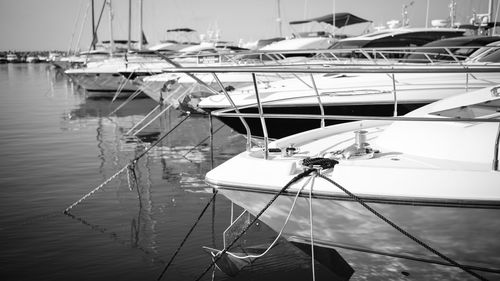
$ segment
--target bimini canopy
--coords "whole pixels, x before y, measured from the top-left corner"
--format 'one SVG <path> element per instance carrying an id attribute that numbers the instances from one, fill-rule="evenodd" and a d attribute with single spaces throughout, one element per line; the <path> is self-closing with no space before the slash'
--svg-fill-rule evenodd
<path id="1" fill-rule="evenodd" d="M 323 16 L 306 20 L 292 21 L 288 23 L 292 25 L 297 24 L 302 24 L 312 22 L 322 22 L 327 23 L 331 25 L 334 25 L 338 28 L 340 28 L 349 25 L 366 22 L 372 22 L 369 20 L 367 20 L 354 15 L 350 13 L 335 13 L 335 23 L 333 24 L 334 18 L 334 14 L 330 14 Z"/>
<path id="2" fill-rule="evenodd" d="M 167 29 L 166 32 L 194 32 L 196 31 L 190 28 L 176 28 L 174 29 Z"/>

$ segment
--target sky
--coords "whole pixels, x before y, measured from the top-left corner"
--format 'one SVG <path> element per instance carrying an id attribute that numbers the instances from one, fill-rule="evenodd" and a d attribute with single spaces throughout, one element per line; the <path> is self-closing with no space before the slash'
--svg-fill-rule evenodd
<path id="1" fill-rule="evenodd" d="M 287 22 L 326 15 L 333 12 L 348 12 L 372 21 L 374 26 L 384 25 L 388 20 L 401 19 L 402 5 L 408 5 L 408 15 L 411 27 L 425 27 L 427 6 L 429 2 L 429 19 L 447 19 L 449 0 L 262 0 L 143 0 L 143 29 L 149 42 L 153 44 L 167 38 L 165 30 L 183 27 L 195 29 L 199 34 L 206 34 L 210 30 L 219 30 L 221 40 L 237 42 L 247 42 L 279 36 L 278 13 L 278 1 L 280 5 L 280 10 L 283 36 L 290 36 L 293 32 L 321 30 L 326 27 L 317 24 L 294 25 L 293 30 Z M 91 42 L 90 0 L 0 0 L 0 51 L 16 50 L 20 51 L 73 50 L 77 47 L 81 50 L 87 50 Z M 128 0 L 112 0 L 113 14 L 113 33 L 115 39 L 128 39 Z M 456 0 L 457 22 L 467 22 L 474 11 L 478 13 L 488 13 L 488 0 Z M 138 39 L 139 29 L 139 0 L 132 0 L 132 39 Z M 105 10 L 98 31 L 98 39 L 108 41 L 110 32 L 108 10 Z M 364 31 L 369 25 L 364 23 L 340 31 L 340 33 L 355 35 Z M 96 22 L 104 0 L 95 0 Z"/>

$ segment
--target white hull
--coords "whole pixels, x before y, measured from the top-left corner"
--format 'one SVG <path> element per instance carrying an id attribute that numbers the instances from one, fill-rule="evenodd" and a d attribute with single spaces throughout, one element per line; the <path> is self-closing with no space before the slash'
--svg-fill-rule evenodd
<path id="1" fill-rule="evenodd" d="M 448 202 L 402 200 L 393 202 L 374 199 L 366 200 L 368 204 L 407 231 L 461 264 L 470 268 L 479 269 L 482 275 L 494 277 L 491 281 L 500 278 L 500 245 L 497 241 L 500 236 L 500 205 L 493 208 L 473 206 L 464 207 L 463 203 L 454 205 Z M 417 262 L 421 268 L 424 264 L 432 264 L 437 271 L 461 273 L 459 269 L 444 264 L 445 262 L 394 229 L 385 222 L 368 211 L 358 203 L 344 196 L 332 197 L 315 195 L 312 200 L 313 224 L 313 240 L 316 245 L 338 249 L 346 249 L 366 254 L 375 254 L 372 258 L 380 261 L 380 257 L 394 257 L 398 259 L 399 267 L 403 270 L 405 266 Z M 295 204 L 293 212 L 285 228 L 284 237 L 291 241 L 310 244 L 309 195 L 306 190 Z M 220 189 L 222 194 L 254 215 L 258 214 L 275 194 L 229 189 Z M 281 229 L 294 200 L 294 192 L 290 192 L 279 197 L 259 219 L 278 233 Z M 381 268 L 390 268 L 392 264 L 382 264 Z M 469 277 L 464 272 L 461 277 Z"/>
<path id="2" fill-rule="evenodd" d="M 69 74 L 72 80 L 74 81 L 83 88 L 88 91 L 111 92 L 115 92 L 120 89 L 125 92 L 133 92 L 138 90 L 138 87 L 132 83 L 132 81 L 127 79 L 119 74 L 111 73 L 90 73 L 86 74 Z"/>
<path id="3" fill-rule="evenodd" d="M 130 57 L 126 60 L 123 58 L 114 58 L 102 61 L 88 63 L 86 68 L 72 69 L 66 70 L 65 72 L 73 81 L 86 90 L 90 92 L 115 92 L 119 91 L 124 92 L 134 92 L 139 90 L 139 86 L 130 79 L 128 79 L 121 74 L 120 71 L 133 71 L 139 68 L 153 69 L 153 67 L 162 67 L 166 64 L 155 58 Z M 100 97 L 113 97 L 114 93 L 108 94 L 99 94 Z M 128 94 L 120 94 L 120 96 L 124 97 Z"/>
<path id="4" fill-rule="evenodd" d="M 490 86 L 500 84 L 500 75 L 496 73 L 479 73 L 468 76 L 468 83 L 465 83 L 466 74 L 462 73 L 432 73 L 412 74 L 397 74 L 395 78 L 396 98 L 398 102 L 421 101 L 427 101 L 432 102 L 449 96 Z M 392 77 L 388 74 L 349 74 L 328 76 L 316 75 L 315 82 L 324 105 L 349 104 L 394 103 L 393 82 Z M 314 89 L 310 87 L 312 83 L 310 77 L 303 77 L 301 81 L 297 79 L 290 79 L 274 82 L 268 85 L 262 85 L 259 89 L 260 98 L 264 107 L 318 106 L 318 99 Z M 231 93 L 231 98 L 237 106 L 256 106 L 255 90 L 251 87 L 239 89 Z M 200 103 L 200 108 L 226 108 L 232 106 L 224 96 L 213 96 L 205 99 Z M 303 81 L 309 84 L 307 86 Z"/>

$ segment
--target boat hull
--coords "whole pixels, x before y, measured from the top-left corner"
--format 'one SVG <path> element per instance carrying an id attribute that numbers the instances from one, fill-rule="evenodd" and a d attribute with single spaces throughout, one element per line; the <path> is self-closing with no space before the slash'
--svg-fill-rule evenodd
<path id="1" fill-rule="evenodd" d="M 305 131 L 322 127 L 320 119 L 286 118 L 266 118 L 266 126 L 268 133 L 268 137 L 278 139 Z M 342 104 L 324 105 L 325 115 L 331 115 L 368 116 L 393 116 L 394 112 L 394 103 L 389 103 L 373 104 L 361 103 L 359 104 L 350 104 L 344 105 Z M 309 106 L 311 105 L 302 105 L 304 106 L 264 107 L 264 114 L 276 114 L 297 115 L 301 114 L 308 115 L 321 115 L 319 105 Z M 243 124 L 239 118 L 218 116 L 221 121 L 229 127 L 241 134 L 247 133 Z M 250 128 L 252 137 L 262 138 L 264 135 L 260 119 L 256 118 L 244 118 Z M 398 114 L 402 115 L 427 104 L 433 101 L 429 100 L 409 103 L 402 103 L 398 104 Z M 325 125 L 334 125 L 350 121 L 348 120 L 325 120 Z M 258 113 L 257 107 L 248 107 L 250 108 L 239 109 L 241 113 Z M 215 110 L 215 108 L 203 108 L 209 112 Z"/>
<path id="2" fill-rule="evenodd" d="M 370 264 L 378 264 L 383 271 L 398 264 L 399 270 L 414 268 L 419 271 L 427 265 L 438 274 L 461 279 L 470 277 L 460 269 L 450 265 L 395 229 L 354 200 L 342 195 L 327 195 L 313 194 L 311 202 L 307 190 L 296 201 L 292 214 L 282 234 L 290 241 L 310 244 L 311 240 L 309 210 L 312 201 L 313 226 L 313 240 L 315 245 L 333 248 L 345 253 L 344 258 L 352 265 L 357 263 L 360 254 L 369 258 Z M 500 246 L 497 242 L 500 235 L 500 202 L 490 202 L 486 204 L 476 204 L 478 202 L 422 200 L 412 200 L 407 198 L 399 200 L 378 198 L 366 198 L 368 205 L 396 224 L 428 245 L 468 268 L 477 272 L 486 277 L 496 280 L 500 279 Z M 254 215 L 258 214 L 272 198 L 275 193 L 238 188 L 219 188 L 220 192 L 229 199 Z M 278 198 L 264 213 L 259 219 L 279 233 L 293 204 L 295 194 L 285 193 Z M 367 267 L 360 264 L 360 269 Z"/>
<path id="3" fill-rule="evenodd" d="M 133 81 L 128 79 L 117 73 L 89 73 L 85 74 L 68 74 L 74 82 L 89 92 L 87 97 L 92 98 L 113 98 L 117 91 L 121 91 L 118 98 L 126 98 L 130 96 L 135 92 L 139 90 L 139 88 Z M 137 97 L 145 98 L 148 96 L 142 93 Z"/>

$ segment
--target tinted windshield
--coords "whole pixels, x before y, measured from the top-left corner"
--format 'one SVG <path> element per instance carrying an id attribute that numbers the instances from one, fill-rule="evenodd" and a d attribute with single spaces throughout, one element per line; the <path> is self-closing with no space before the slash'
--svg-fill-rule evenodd
<path id="1" fill-rule="evenodd" d="M 500 48 L 496 49 L 492 49 L 490 52 L 479 59 L 477 60 L 480 62 L 486 62 L 499 63 L 500 61 Z"/>

